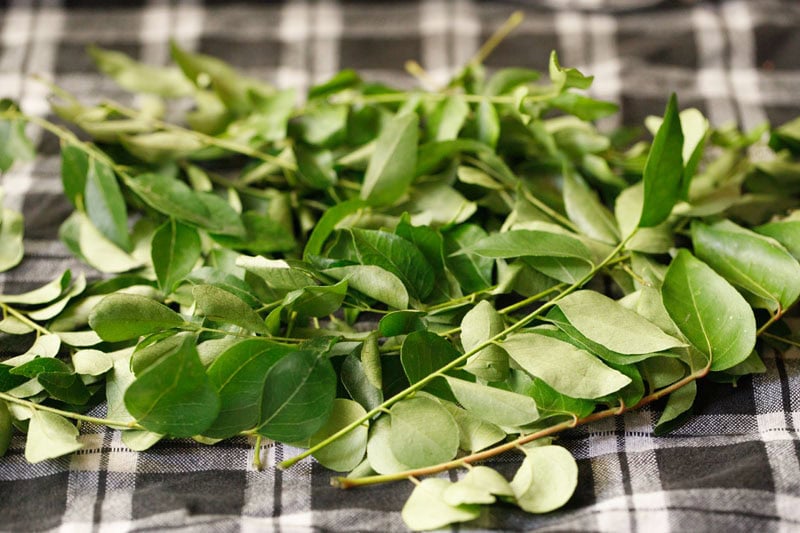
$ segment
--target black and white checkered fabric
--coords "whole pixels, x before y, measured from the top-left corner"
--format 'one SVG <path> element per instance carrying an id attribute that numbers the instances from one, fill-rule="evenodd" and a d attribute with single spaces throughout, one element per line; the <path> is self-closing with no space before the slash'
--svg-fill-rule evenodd
<path id="1" fill-rule="evenodd" d="M 405 59 L 417 59 L 437 81 L 445 81 L 516 8 L 526 11 L 525 21 L 488 59 L 488 67 L 525 66 L 546 70 L 549 50 L 558 49 L 562 63 L 595 75 L 594 96 L 619 102 L 623 112 L 602 125 L 639 124 L 647 114 L 660 114 L 670 91 L 678 92 L 682 107 L 699 107 L 717 126 L 734 120 L 748 130 L 766 121 L 776 125 L 800 115 L 800 0 L 560 0 L 489 2 L 470 0 L 368 1 L 302 0 L 285 2 L 162 0 L 139 1 L 9 0 L 0 3 L 0 96 L 17 99 L 28 114 L 47 114 L 46 88 L 28 77 L 35 73 L 50 78 L 88 101 L 123 97 L 121 91 L 95 71 L 84 49 L 90 44 L 121 50 L 149 63 L 167 63 L 171 37 L 186 47 L 221 57 L 247 72 L 280 85 L 304 88 L 347 66 L 359 70 L 367 78 L 409 87 L 414 83 L 402 70 Z M 647 409 L 569 432 L 560 439 L 579 459 L 580 486 L 564 510 L 537 517 L 510 507 L 496 507 L 470 529 L 566 531 L 800 531 L 800 356 L 792 352 L 767 359 L 767 374 L 741 380 L 739 387 L 703 383 L 695 418 L 668 437 L 655 437 L 651 431 L 659 412 Z M 404 483 L 344 492 L 329 487 L 330 472 L 308 460 L 285 472 L 270 467 L 259 473 L 252 469 L 252 444 L 242 437 L 210 447 L 183 440 L 160 443 L 145 454 L 128 451 L 117 432 L 84 424 L 81 438 L 86 448 L 71 457 L 28 465 L 23 456 L 24 438 L 16 437 L 7 455 L 0 459 L 0 530 L 98 531 L 107 532 L 174 529 L 197 531 L 402 531 L 401 509 L 413 485 Z M 71 208 L 62 197 L 56 142 L 33 131 L 43 156 L 2 176 L 6 207 L 25 213 L 27 258 L 22 265 L 0 277 L 0 292 L 16 293 L 38 286 L 67 268 L 92 273 L 78 263 L 57 240 L 57 228 Z M 297 452 L 281 445 L 264 447 L 267 466 Z M 497 459 L 493 465 L 511 477 L 519 458 L 512 454 Z"/>

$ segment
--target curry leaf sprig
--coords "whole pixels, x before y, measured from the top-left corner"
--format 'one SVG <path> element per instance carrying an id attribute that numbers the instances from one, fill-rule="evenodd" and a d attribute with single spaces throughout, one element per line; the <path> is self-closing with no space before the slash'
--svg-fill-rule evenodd
<path id="1" fill-rule="evenodd" d="M 89 105 L 53 86 L 53 109 L 70 127 L 27 115 L 8 102 L 0 110 L 0 169 L 34 156 L 23 127 L 29 122 L 60 138 L 63 187 L 74 211 L 60 228 L 60 239 L 79 258 L 106 277 L 65 274 L 28 294 L 0 294 L 0 331 L 5 344 L 0 370 L 0 452 L 15 451 L 25 433 L 25 458 L 34 463 L 80 450 L 80 423 L 104 424 L 119 429 L 127 446 L 142 451 L 167 438 L 190 438 L 209 444 L 243 434 L 255 440 L 254 464 L 260 466 L 261 442 L 268 438 L 306 450 L 277 466 L 285 468 L 309 456 L 345 476 L 333 479 L 342 488 L 406 479 L 417 484 L 402 514 L 411 529 L 429 529 L 477 518 L 483 505 L 504 501 L 534 513 L 548 512 L 568 502 L 577 484 L 577 466 L 569 451 L 551 442 L 558 432 L 668 398 L 654 431 L 667 432 L 688 417 L 701 377 L 734 383 L 743 375 L 764 372 L 763 351 L 798 343 L 783 318 L 800 297 L 799 122 L 744 134 L 734 129 L 713 129 L 697 109 L 680 110 L 673 94 L 662 117 L 647 119 L 653 141 L 598 131 L 593 121 L 616 112 L 616 105 L 586 96 L 593 78 L 561 65 L 552 53 L 547 77 L 526 68 L 503 69 L 488 75 L 480 63 L 493 41 L 445 87 L 437 91 L 404 91 L 365 81 L 348 69 L 310 90 L 300 106 L 295 93 L 240 74 L 222 61 L 173 47 L 174 68 L 143 65 L 118 52 L 92 48 L 97 66 L 124 88 L 140 95 L 138 109 L 110 101 Z M 5 209 L 0 224 L 0 268 L 12 268 L 21 258 L 22 217 Z M 516 448 L 524 457 L 512 481 L 477 463 Z M 769 132 L 769 152 L 755 161 L 748 150 Z M 459 482 L 426 476 L 454 468 L 468 469 Z"/>

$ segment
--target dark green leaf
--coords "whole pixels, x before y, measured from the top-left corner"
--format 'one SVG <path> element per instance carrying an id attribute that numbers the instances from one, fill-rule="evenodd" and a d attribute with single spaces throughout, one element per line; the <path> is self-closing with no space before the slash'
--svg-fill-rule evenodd
<path id="1" fill-rule="evenodd" d="M 347 280 L 342 280 L 334 285 L 326 286 L 309 286 L 289 293 L 284 300 L 283 306 L 302 317 L 325 317 L 335 312 L 342 304 L 347 293 L 348 285 Z"/>
<path id="2" fill-rule="evenodd" d="M 322 217 L 319 219 L 307 241 L 302 257 L 306 260 L 311 256 L 319 255 L 325 242 L 336 227 L 336 225 L 346 217 L 367 206 L 365 201 L 358 199 L 353 199 L 340 203 L 325 211 Z"/>
<path id="3" fill-rule="evenodd" d="M 153 236 L 151 251 L 151 255 L 154 268 L 161 289 L 168 293 L 172 292 L 176 284 L 186 275 L 190 273 L 200 257 L 201 251 L 201 241 L 198 232 L 194 229 L 170 218 L 156 232 Z"/>
<path id="4" fill-rule="evenodd" d="M 422 318 L 425 314 L 424 312 L 411 310 L 405 311 L 396 311 L 388 313 L 381 318 L 379 322 L 379 330 L 381 335 L 385 337 L 389 337 L 411 333 L 411 332 L 424 329 L 424 325 Z"/>
<path id="5" fill-rule="evenodd" d="M 83 149 L 71 144 L 64 144 L 61 149 L 61 174 L 64 193 L 76 209 L 77 208 L 84 205 L 84 196 L 86 188 L 86 182 L 89 169 L 89 157 Z"/>
<path id="6" fill-rule="evenodd" d="M 411 332 L 405 339 L 402 346 L 400 356 L 403 369 L 411 385 L 417 382 L 450 363 L 461 354 L 445 339 L 427 330 Z M 425 390 L 441 398 L 455 400 L 451 392 L 443 378 L 436 378 L 424 387 Z M 449 374 L 458 375 L 452 371 Z"/>
<path id="7" fill-rule="evenodd" d="M 446 256 L 445 260 L 448 268 L 457 279 L 464 291 L 469 293 L 483 290 L 491 286 L 493 268 L 495 261 L 491 258 L 483 257 L 471 251 L 472 247 L 478 242 L 487 237 L 486 232 L 479 226 L 472 224 L 462 224 L 443 234 Z"/>
<path id="8" fill-rule="evenodd" d="M 210 382 L 200 361 L 193 336 L 186 336 L 180 348 L 146 369 L 127 389 L 124 396 L 125 406 L 141 425 L 150 431 L 174 437 L 188 437 L 200 434 L 208 428 L 216 418 L 220 408 L 220 400 L 215 389 Z"/>
<path id="9" fill-rule="evenodd" d="M 299 171 L 299 176 L 303 183 L 315 189 L 324 189 L 334 184 L 337 180 L 337 176 L 333 166 L 333 158 L 331 152 L 327 150 L 314 150 L 307 146 L 302 144 L 298 144 L 293 147 Z"/>
<path id="10" fill-rule="evenodd" d="M 359 358 L 352 354 L 348 354 L 344 360 L 339 375 L 343 385 L 352 398 L 366 409 L 370 410 L 381 404 L 384 400 L 384 396 L 381 390 L 373 385 L 365 370 L 365 366 Z"/>
<path id="11" fill-rule="evenodd" d="M 13 420 L 5 402 L 0 401 L 0 457 L 4 456 L 10 445 L 13 434 Z"/>
<path id="12" fill-rule="evenodd" d="M 86 214 L 95 226 L 105 237 L 125 251 L 130 251 L 130 242 L 127 226 L 127 212 L 126 205 L 113 170 L 105 163 L 95 158 L 90 158 L 85 183 L 84 199 Z"/>
<path id="13" fill-rule="evenodd" d="M 273 365 L 268 374 L 264 386 L 264 398 L 262 402 L 258 433 L 267 437 L 284 442 L 293 442 L 304 441 L 316 433 L 326 422 L 330 415 L 336 391 L 336 374 L 325 354 L 319 354 L 311 351 L 301 350 L 289 354 Z"/>
<path id="14" fill-rule="evenodd" d="M 409 290 L 410 295 L 421 300 L 425 298 L 433 290 L 434 276 L 431 268 L 424 256 L 413 244 L 399 236 L 381 231 L 352 228 L 350 231 L 358 260 L 362 265 L 374 265 L 382 268 L 397 276 Z"/>
<path id="15" fill-rule="evenodd" d="M 638 223 L 638 227 L 650 227 L 658 225 L 669 217 L 675 203 L 679 198 L 684 187 L 682 183 L 683 169 L 682 149 L 684 140 L 677 108 L 677 97 L 673 94 L 668 102 L 664 115 L 664 119 L 653 141 L 644 170 L 643 180 L 644 186 L 644 198 L 641 216 Z"/>
<path id="16" fill-rule="evenodd" d="M 208 369 L 208 378 L 220 396 L 220 408 L 219 415 L 211 426 L 202 433 L 206 436 L 216 438 L 227 438 L 254 427 L 258 424 L 261 414 L 261 406 L 265 392 L 265 383 L 267 374 L 275 363 L 295 350 L 293 348 L 259 339 L 246 339 L 238 342 L 223 352 Z"/>

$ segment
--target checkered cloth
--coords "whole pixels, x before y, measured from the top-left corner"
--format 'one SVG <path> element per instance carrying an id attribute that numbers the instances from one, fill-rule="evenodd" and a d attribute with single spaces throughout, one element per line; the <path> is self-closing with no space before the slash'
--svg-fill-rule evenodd
<path id="1" fill-rule="evenodd" d="M 700 107 L 715 125 L 736 121 L 748 130 L 767 120 L 776 125 L 800 115 L 800 3 L 796 0 L 663 1 L 651 0 L 566 0 L 499 2 L 464 0 L 421 0 L 417 2 L 293 1 L 287 3 L 170 1 L 113 2 L 9 0 L 0 3 L 0 95 L 17 99 L 28 113 L 47 114 L 46 88 L 27 77 L 37 72 L 87 100 L 124 97 L 115 85 L 97 74 L 84 50 L 89 43 L 120 50 L 156 65 L 168 61 L 168 39 L 173 38 L 186 47 L 221 57 L 254 76 L 301 89 L 347 66 L 359 70 L 367 78 L 402 86 L 413 85 L 402 69 L 405 59 L 417 59 L 437 81 L 445 81 L 516 8 L 527 12 L 525 22 L 489 57 L 488 67 L 523 66 L 546 70 L 549 50 L 558 49 L 562 63 L 595 75 L 594 96 L 619 102 L 623 112 L 601 125 L 640 124 L 645 115 L 661 113 L 669 92 L 678 92 L 682 106 Z M 563 510 L 543 516 L 532 516 L 512 507 L 496 507 L 469 528 L 510 530 L 671 531 L 796 531 L 800 529 L 800 357 L 791 353 L 766 359 L 767 374 L 741 380 L 737 388 L 705 382 L 700 387 L 696 416 L 668 437 L 655 437 L 651 431 L 659 412 L 646 409 L 568 432 L 559 439 L 579 459 L 579 490 Z M 252 443 L 241 437 L 209 447 L 185 440 L 163 442 L 144 454 L 127 450 L 116 432 L 87 424 L 82 427 L 83 450 L 73 456 L 29 466 L 23 458 L 24 438 L 16 437 L 6 457 L 0 459 L 0 530 L 114 531 L 180 529 L 196 531 L 403 531 L 400 511 L 413 486 L 405 482 L 348 492 L 329 487 L 330 472 L 308 460 L 283 473 L 270 466 L 297 451 L 272 444 L 261 450 L 269 467 L 260 473 L 252 469 Z M 67 268 L 96 275 L 79 264 L 57 240 L 57 227 L 71 210 L 61 194 L 56 141 L 36 134 L 42 156 L 2 177 L 6 206 L 25 213 L 27 260 L 0 278 L 0 292 L 13 293 L 37 287 Z M 513 453 L 493 460 L 492 465 L 511 477 L 520 458 Z"/>

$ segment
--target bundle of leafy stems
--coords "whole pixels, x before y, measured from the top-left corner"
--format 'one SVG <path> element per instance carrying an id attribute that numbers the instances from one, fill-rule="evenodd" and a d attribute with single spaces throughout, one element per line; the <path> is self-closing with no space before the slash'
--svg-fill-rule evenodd
<path id="1" fill-rule="evenodd" d="M 53 110 L 80 133 L 3 102 L 0 114 L 0 169 L 35 156 L 24 126 L 31 123 L 60 138 L 64 192 L 76 211 L 61 225 L 60 238 L 77 257 L 112 276 L 91 283 L 68 272 L 39 289 L 19 295 L 0 295 L 1 333 L 29 345 L 0 363 L 0 454 L 5 453 L 16 429 L 27 433 L 26 458 L 33 463 L 79 450 L 77 421 L 120 428 L 129 447 L 143 451 L 165 437 L 189 437 L 208 444 L 239 435 L 255 438 L 254 465 L 259 468 L 264 437 L 307 449 L 276 466 L 286 468 L 311 455 L 330 469 L 353 472 L 332 482 L 344 488 L 408 479 L 417 485 L 402 513 L 409 528 L 429 529 L 477 518 L 483 505 L 503 500 L 535 513 L 552 511 L 568 501 L 578 481 L 575 459 L 549 438 L 562 431 L 668 398 L 655 432 L 665 432 L 684 421 L 695 398 L 696 380 L 707 377 L 734 384 L 743 375 L 765 371 L 759 352 L 796 344 L 783 318 L 800 296 L 800 216 L 794 212 L 800 187 L 800 121 L 744 134 L 732 127 L 714 130 L 697 110 L 678 111 L 677 98 L 670 97 L 663 117 L 647 119 L 653 142 L 635 140 L 625 129 L 606 137 L 592 123 L 617 111 L 616 105 L 583 95 L 593 79 L 561 65 L 552 53 L 547 80 L 528 68 L 503 69 L 488 77 L 481 62 L 521 18 L 515 14 L 443 90 L 407 92 L 365 82 L 350 70 L 310 89 L 304 104 L 295 108 L 296 94 L 241 75 L 217 59 L 172 48 L 177 69 L 146 66 L 114 51 L 89 50 L 101 70 L 139 97 L 139 109 L 111 102 L 88 106 L 54 85 Z M 5 208 L 0 219 L 0 269 L 13 268 L 22 258 L 22 216 Z M 478 462 L 517 448 L 526 457 L 511 482 Z M 193 99 L 184 127 L 164 120 L 165 100 Z M 460 482 L 422 477 L 463 466 L 469 470 Z M 106 400 L 107 419 L 85 414 Z M 748 156 L 767 137 L 770 155 Z M 408 71 L 428 82 L 422 67 L 410 62 Z"/>

